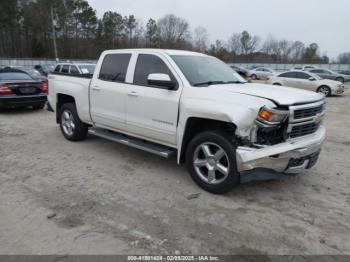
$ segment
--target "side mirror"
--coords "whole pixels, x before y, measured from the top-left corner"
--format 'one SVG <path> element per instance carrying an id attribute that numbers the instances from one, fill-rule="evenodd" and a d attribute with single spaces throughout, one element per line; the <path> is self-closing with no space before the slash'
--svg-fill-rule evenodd
<path id="1" fill-rule="evenodd" d="M 313 77 L 310 77 L 309 79 L 310 81 L 314 81 L 317 80 Z"/>
<path id="2" fill-rule="evenodd" d="M 151 85 L 159 87 L 164 87 L 168 89 L 168 90 L 172 90 L 176 88 L 176 84 L 175 82 L 171 80 L 170 76 L 167 74 L 159 74 L 155 73 L 157 74 L 150 74 L 148 77 L 148 84 Z"/>

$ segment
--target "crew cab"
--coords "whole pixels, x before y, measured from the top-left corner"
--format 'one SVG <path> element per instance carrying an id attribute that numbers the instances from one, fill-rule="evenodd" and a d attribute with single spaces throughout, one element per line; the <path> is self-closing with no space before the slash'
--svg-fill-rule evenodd
<path id="1" fill-rule="evenodd" d="M 252 175 L 290 173 L 298 173 L 310 168 L 316 164 L 326 132 L 322 122 L 325 112 L 325 100 L 323 94 L 292 88 L 268 85 L 248 83 L 223 62 L 213 57 L 198 53 L 174 50 L 133 49 L 131 50 L 112 50 L 103 52 L 98 62 L 92 78 L 54 74 L 49 75 L 49 102 L 56 115 L 56 119 L 65 138 L 71 141 L 77 141 L 85 139 L 88 133 L 116 142 L 137 148 L 165 157 L 176 154 L 178 164 L 185 163 L 193 180 L 204 189 L 210 192 L 219 194 L 227 192 L 240 183 L 248 180 Z"/>

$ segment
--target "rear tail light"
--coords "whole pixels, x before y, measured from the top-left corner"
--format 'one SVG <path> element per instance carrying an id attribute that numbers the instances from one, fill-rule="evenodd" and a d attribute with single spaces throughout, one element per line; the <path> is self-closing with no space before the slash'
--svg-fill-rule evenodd
<path id="1" fill-rule="evenodd" d="M 43 84 L 41 88 L 41 92 L 44 93 L 48 94 L 49 89 L 48 84 L 48 80 L 45 80 L 41 83 Z"/>
<path id="2" fill-rule="evenodd" d="M 7 95 L 14 94 L 14 93 L 9 87 L 7 84 L 0 84 L 0 95 Z"/>
<path id="3" fill-rule="evenodd" d="M 270 80 L 272 78 L 270 77 L 266 77 L 266 80 Z"/>

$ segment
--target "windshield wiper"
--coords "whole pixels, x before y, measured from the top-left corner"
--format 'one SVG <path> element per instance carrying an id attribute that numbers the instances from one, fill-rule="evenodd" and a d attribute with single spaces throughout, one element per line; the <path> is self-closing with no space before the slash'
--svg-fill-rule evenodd
<path id="1" fill-rule="evenodd" d="M 207 86 L 221 84 L 244 84 L 247 82 L 237 81 L 225 81 L 227 82 L 223 81 L 206 81 L 208 82 L 197 83 L 192 86 Z"/>
<path id="2" fill-rule="evenodd" d="M 197 83 L 192 86 L 208 86 L 218 84 L 223 84 L 226 82 L 222 81 L 206 81 L 208 82 Z"/>

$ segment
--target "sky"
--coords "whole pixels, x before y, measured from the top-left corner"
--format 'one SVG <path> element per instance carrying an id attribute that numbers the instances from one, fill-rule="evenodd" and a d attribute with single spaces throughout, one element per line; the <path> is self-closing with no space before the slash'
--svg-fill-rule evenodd
<path id="1" fill-rule="evenodd" d="M 263 39 L 271 35 L 279 39 L 300 40 L 308 44 L 315 42 L 319 44 L 322 52 L 332 58 L 336 58 L 341 52 L 350 52 L 350 0 L 88 0 L 91 6 L 97 10 L 98 17 L 102 17 L 105 11 L 116 11 L 124 16 L 133 14 L 145 24 L 150 17 L 157 20 L 167 14 L 171 13 L 184 18 L 189 22 L 192 30 L 200 25 L 208 30 L 212 43 L 217 39 L 225 41 L 234 33 L 246 30 L 250 33 L 258 35 Z"/>

